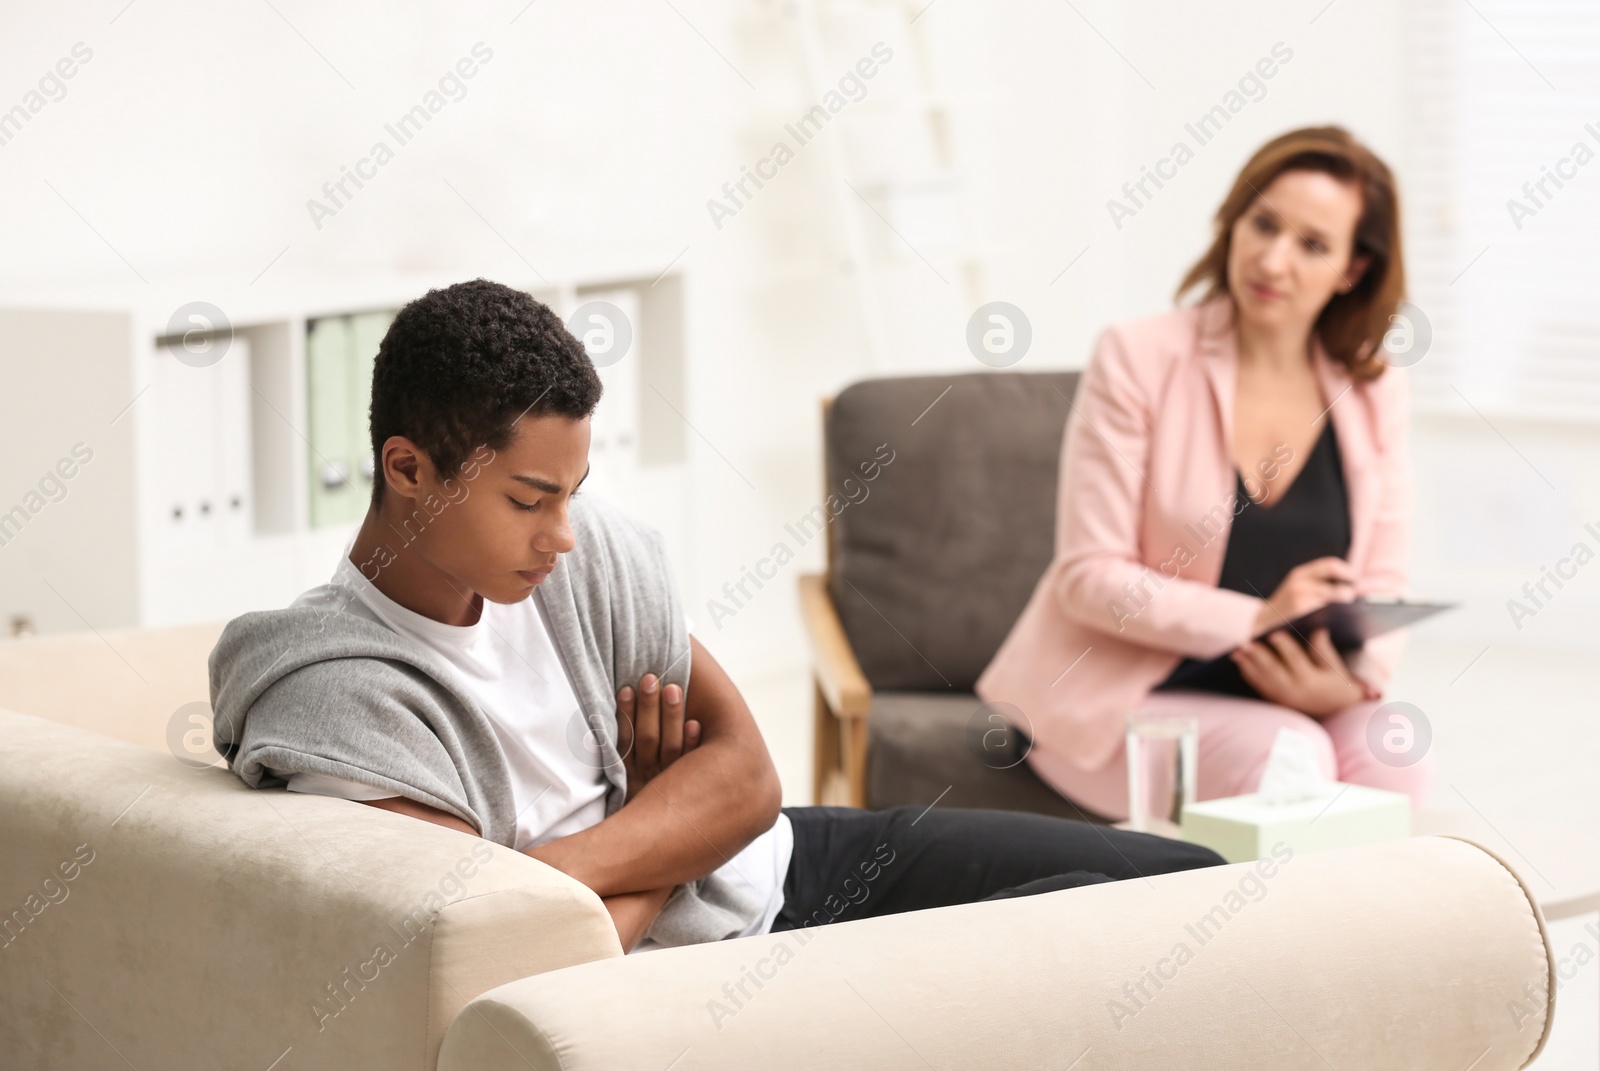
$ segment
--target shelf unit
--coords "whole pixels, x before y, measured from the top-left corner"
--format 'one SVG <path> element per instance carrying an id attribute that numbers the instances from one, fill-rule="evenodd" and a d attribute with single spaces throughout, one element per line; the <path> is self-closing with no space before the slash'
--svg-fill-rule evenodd
<path id="1" fill-rule="evenodd" d="M 5 634 L 170 625 L 228 618 L 248 610 L 277 607 L 327 579 L 360 520 L 313 526 L 307 394 L 307 330 L 320 319 L 393 311 L 430 290 L 471 276 L 369 275 L 274 288 L 239 288 L 208 299 L 231 326 L 233 342 L 224 349 L 202 319 L 187 328 L 173 316 L 217 285 L 81 288 L 0 294 L 0 448 L 8 460 L 0 480 L 0 627 Z M 530 292 L 566 319 L 587 302 L 606 300 L 626 309 L 633 340 L 626 355 L 599 368 L 606 390 L 594 423 L 590 485 L 608 497 L 624 497 L 677 548 L 687 539 L 682 487 L 687 448 L 684 422 L 656 396 L 681 399 L 685 389 L 684 278 L 638 271 L 552 281 L 502 280 Z M 350 482 L 363 496 L 370 485 L 357 471 Z"/>

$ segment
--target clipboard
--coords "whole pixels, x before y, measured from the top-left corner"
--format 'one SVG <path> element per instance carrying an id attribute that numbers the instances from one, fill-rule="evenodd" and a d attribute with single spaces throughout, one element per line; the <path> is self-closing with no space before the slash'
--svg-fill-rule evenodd
<path id="1" fill-rule="evenodd" d="M 1406 627 L 1444 611 L 1455 608 L 1457 604 L 1387 599 L 1358 598 L 1352 601 L 1328 603 L 1289 622 L 1268 629 L 1254 638 L 1259 641 L 1274 633 L 1288 629 L 1303 640 L 1308 640 L 1312 632 L 1321 628 L 1327 628 L 1333 644 L 1341 654 L 1358 649 L 1368 640 L 1400 628 Z"/>
<path id="2" fill-rule="evenodd" d="M 1314 630 L 1327 627 L 1332 643 L 1342 656 L 1359 649 L 1368 640 L 1456 607 L 1456 603 L 1416 602 L 1397 599 L 1359 598 L 1353 601 L 1329 603 L 1290 621 L 1268 629 L 1254 637 L 1257 642 L 1276 632 L 1289 629 L 1305 644 Z M 1245 684 L 1229 652 L 1207 661 L 1184 661 L 1160 688 L 1194 688 L 1219 691 L 1229 694 L 1254 695 L 1254 690 Z"/>

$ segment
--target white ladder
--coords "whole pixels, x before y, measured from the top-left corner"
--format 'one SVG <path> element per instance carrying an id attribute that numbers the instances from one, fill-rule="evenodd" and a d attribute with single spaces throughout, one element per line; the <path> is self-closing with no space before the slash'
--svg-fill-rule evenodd
<path id="1" fill-rule="evenodd" d="M 959 271 L 954 281 L 940 271 L 892 219 L 900 214 L 893 202 L 887 205 L 887 214 L 868 199 L 875 186 L 853 172 L 841 129 L 822 139 L 828 179 L 827 202 L 832 205 L 866 331 L 870 369 L 875 372 L 889 371 L 895 360 L 889 332 L 890 315 L 879 279 L 879 262 L 868 234 L 873 226 L 892 232 L 887 244 L 907 248 L 952 288 L 952 298 L 970 309 L 977 306 L 986 286 L 983 258 L 970 238 L 973 210 L 953 163 L 947 97 L 929 91 L 930 72 L 937 68 L 929 60 L 926 38 L 916 24 L 932 4 L 929 0 L 792 0 L 809 92 L 817 101 L 833 90 L 843 68 L 838 67 L 840 53 L 830 55 L 826 45 L 827 11 L 854 13 L 891 8 L 897 15 L 898 44 L 909 46 L 905 61 L 913 65 L 909 92 L 895 93 L 887 104 L 867 98 L 842 110 L 837 117 L 848 123 L 869 115 L 893 114 L 916 127 L 915 133 L 927 139 L 927 156 L 942 164 L 931 183 L 927 173 L 905 180 L 889 175 L 881 182 L 882 192 L 905 208 L 916 198 L 918 188 L 934 190 L 935 216 L 939 213 L 940 186 L 944 187 L 945 214 L 954 213 L 960 237 L 954 244 Z M 949 243 L 935 250 L 933 256 L 950 253 Z"/>

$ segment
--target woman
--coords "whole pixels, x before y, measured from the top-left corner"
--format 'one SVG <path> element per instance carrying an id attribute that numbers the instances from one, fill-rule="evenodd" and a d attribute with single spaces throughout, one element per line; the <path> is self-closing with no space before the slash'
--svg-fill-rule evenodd
<path id="1" fill-rule="evenodd" d="M 1128 816 L 1123 726 L 1130 711 L 1194 713 L 1199 722 L 1198 798 L 1254 792 L 1278 730 L 1285 726 L 1315 742 L 1324 777 L 1405 792 L 1420 805 L 1433 778 L 1430 759 L 1376 753 L 1367 734 L 1404 642 L 1399 632 L 1371 641 L 1346 663 L 1321 630 L 1304 646 L 1285 630 L 1260 643 L 1251 637 L 1330 601 L 1404 594 L 1409 532 L 1408 390 L 1403 372 L 1387 368 L 1380 346 L 1404 289 L 1397 196 L 1389 168 L 1341 128 L 1294 130 L 1264 145 L 1246 165 L 1216 216 L 1216 240 L 1184 278 L 1178 296 L 1203 286 L 1199 304 L 1107 328 L 1081 381 L 1063 444 L 1055 557 L 1004 644 L 976 685 L 982 699 L 1018 707 L 1033 738 L 1031 767 L 1063 795 L 1110 818 Z M 1202 672 L 1199 663 L 1226 654 L 1223 672 Z"/>

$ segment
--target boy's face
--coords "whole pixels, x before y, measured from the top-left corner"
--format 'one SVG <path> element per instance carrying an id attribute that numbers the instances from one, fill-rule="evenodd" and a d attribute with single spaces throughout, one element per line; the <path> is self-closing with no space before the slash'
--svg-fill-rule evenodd
<path id="1" fill-rule="evenodd" d="M 560 555 L 572 549 L 576 541 L 567 517 L 570 497 L 587 475 L 591 425 L 589 419 L 549 415 L 522 417 L 507 447 L 494 452 L 480 447 L 457 476 L 431 489 L 449 503 L 426 527 L 416 546 L 433 566 L 489 601 L 506 604 L 522 601 L 554 569 Z"/>

